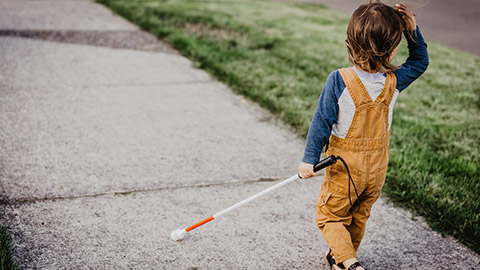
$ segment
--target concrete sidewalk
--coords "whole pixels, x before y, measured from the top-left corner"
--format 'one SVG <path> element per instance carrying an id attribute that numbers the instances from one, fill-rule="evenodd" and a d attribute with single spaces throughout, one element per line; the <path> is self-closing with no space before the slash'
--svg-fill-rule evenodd
<path id="1" fill-rule="evenodd" d="M 322 178 L 294 183 L 194 231 L 184 242 L 174 243 L 168 237 L 172 230 L 190 225 L 228 206 L 258 192 L 295 173 L 305 141 L 274 120 L 272 116 L 213 79 L 167 45 L 158 41 L 103 7 L 90 1 L 31 1 L 13 0 L 0 2 L 0 147 L 0 188 L 2 223 L 7 225 L 13 241 L 16 262 L 26 269 L 327 269 L 322 255 L 328 248 L 314 224 L 314 207 Z M 409 214 L 393 207 L 382 199 L 375 205 L 359 255 L 368 269 L 475 269 L 480 267 L 480 257 L 448 237 L 444 238 L 421 222 L 413 221 Z"/>

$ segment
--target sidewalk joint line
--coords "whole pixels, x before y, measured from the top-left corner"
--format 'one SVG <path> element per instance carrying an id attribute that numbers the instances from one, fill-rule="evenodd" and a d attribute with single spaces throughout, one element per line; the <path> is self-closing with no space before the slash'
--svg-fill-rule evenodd
<path id="1" fill-rule="evenodd" d="M 156 192 L 166 190 L 186 189 L 191 188 L 204 188 L 220 186 L 230 186 L 242 184 L 260 183 L 267 182 L 274 182 L 286 179 L 287 178 L 261 178 L 254 180 L 250 180 L 230 182 L 210 183 L 192 185 L 159 187 L 159 188 L 144 189 L 106 192 L 94 194 L 75 195 L 69 196 L 58 196 L 38 198 L 14 198 L 12 199 L 0 198 L 0 205 L 10 205 L 27 204 L 31 203 L 47 201 L 64 200 L 68 200 L 86 198 L 91 198 L 111 196 L 127 196 L 136 193 L 145 193 Z"/>
<path id="2" fill-rule="evenodd" d="M 113 88 L 120 87 L 124 88 L 131 87 L 139 87 L 162 86 L 173 86 L 180 85 L 203 84 L 218 84 L 218 82 L 210 80 L 194 80 L 190 81 L 169 82 L 161 83 L 149 83 L 129 84 L 125 85 L 117 84 L 110 84 L 88 85 L 70 85 L 66 87 L 76 89 L 99 88 Z M 5 84 L 0 84 L 0 86 L 5 88 L 9 87 L 15 89 L 23 88 L 33 90 L 40 89 L 52 87 L 48 85 L 32 86 L 21 86 Z M 201 90 L 204 91 L 204 89 Z"/>
<path id="3" fill-rule="evenodd" d="M 0 29 L 0 37 L 13 37 L 40 40 L 50 42 L 54 42 L 102 47 L 117 49 L 124 49 L 151 52 L 157 52 L 175 55 L 179 55 L 178 51 L 175 50 L 172 45 L 167 42 L 160 40 L 155 36 L 147 32 L 133 29 L 129 30 L 78 30 L 70 29 L 48 30 L 22 29 Z"/>

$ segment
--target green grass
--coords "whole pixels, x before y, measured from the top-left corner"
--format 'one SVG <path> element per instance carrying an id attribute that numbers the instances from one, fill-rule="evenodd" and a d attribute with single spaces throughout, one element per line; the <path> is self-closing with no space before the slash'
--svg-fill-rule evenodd
<path id="1" fill-rule="evenodd" d="M 20 268 L 16 265 L 12 259 L 12 248 L 10 244 L 10 240 L 5 228 L 1 223 L 0 225 L 0 269 L 5 270 L 19 270 Z"/>
<path id="2" fill-rule="evenodd" d="M 155 1 L 99 0 L 104 4 L 144 29 L 170 42 L 199 67 L 206 70 L 238 92 L 250 98 L 275 114 L 305 137 L 319 96 L 326 78 L 331 71 L 348 65 L 344 43 L 348 17 L 318 5 L 254 1 L 213 1 L 159 0 Z M 391 135 L 391 156 L 385 191 L 393 199 L 423 215 L 433 228 L 452 235 L 476 251 L 480 253 L 480 165 L 480 59 L 429 41 L 430 65 L 428 71 L 416 82 L 401 94 L 395 109 Z M 400 64 L 408 56 L 404 45 L 397 57 Z"/>

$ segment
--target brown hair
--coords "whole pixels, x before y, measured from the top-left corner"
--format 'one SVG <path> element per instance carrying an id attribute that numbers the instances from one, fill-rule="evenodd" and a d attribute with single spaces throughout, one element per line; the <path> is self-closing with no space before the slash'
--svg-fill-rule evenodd
<path id="1" fill-rule="evenodd" d="M 345 42 L 347 47 L 349 62 L 369 72 L 376 72 L 380 70 L 391 71 L 398 68 L 390 63 L 390 58 L 393 52 L 400 42 L 405 28 L 405 24 L 400 13 L 393 8 L 379 2 L 374 3 L 370 3 L 362 5 L 355 10 L 349 22 L 347 30 L 347 39 Z"/>

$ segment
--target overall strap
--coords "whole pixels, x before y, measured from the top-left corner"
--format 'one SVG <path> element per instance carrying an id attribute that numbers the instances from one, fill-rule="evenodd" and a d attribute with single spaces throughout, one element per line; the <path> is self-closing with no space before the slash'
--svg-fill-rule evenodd
<path id="1" fill-rule="evenodd" d="M 387 106 L 389 106 L 395 92 L 396 84 L 397 79 L 395 74 L 393 72 L 390 72 L 386 73 L 386 78 L 385 82 L 384 87 L 380 95 L 376 98 L 375 103 L 383 103 Z"/>
<path id="2" fill-rule="evenodd" d="M 354 68 L 343 68 L 339 70 L 339 71 L 342 78 L 351 96 L 354 103 L 357 108 L 362 105 L 367 104 L 373 102 L 365 87 L 353 69 Z"/>

